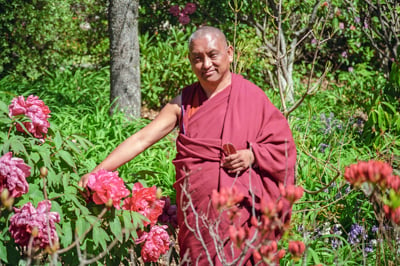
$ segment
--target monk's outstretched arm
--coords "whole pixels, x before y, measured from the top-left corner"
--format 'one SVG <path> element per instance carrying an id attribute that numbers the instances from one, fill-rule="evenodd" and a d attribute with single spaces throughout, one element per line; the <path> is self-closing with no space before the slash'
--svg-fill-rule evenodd
<path id="1" fill-rule="evenodd" d="M 112 171 L 133 159 L 136 156 L 172 131 L 177 124 L 180 114 L 181 97 L 177 96 L 163 108 L 157 117 L 145 127 L 129 137 L 118 146 L 97 166 L 90 172 L 93 173 L 101 169 Z M 90 173 L 83 176 L 79 182 L 78 185 L 82 187 L 86 187 Z"/>

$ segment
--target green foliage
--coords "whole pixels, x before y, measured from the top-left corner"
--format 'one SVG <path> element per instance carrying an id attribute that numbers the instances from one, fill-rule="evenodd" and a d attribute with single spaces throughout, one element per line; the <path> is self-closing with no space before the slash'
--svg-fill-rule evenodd
<path id="1" fill-rule="evenodd" d="M 190 64 L 187 55 L 188 51 L 187 42 L 190 32 L 184 32 L 175 28 L 171 28 L 168 37 L 164 39 L 159 35 L 155 35 L 143 34 L 140 38 L 141 60 L 141 69 L 142 97 L 144 104 L 150 108 L 158 108 L 164 105 L 175 96 L 181 92 L 182 86 L 191 84 L 196 79 L 191 70 Z"/>
<path id="2" fill-rule="evenodd" d="M 66 65 L 96 64 L 103 64 L 107 62 L 108 52 L 108 47 L 106 15 L 106 1 L 100 0 L 86 0 L 79 3 L 69 0 L 54 2 L 41 0 L 37 1 L 13 1 L 1 0 L 0 21 L 0 78 L 12 72 L 24 75 L 32 80 L 42 75 L 43 71 Z"/>
<path id="3" fill-rule="evenodd" d="M 46 72 L 41 80 L 29 83 L 25 80 L 16 80 L 14 74 L 0 80 L 0 156 L 11 150 L 14 157 L 22 158 L 32 169 L 32 174 L 27 180 L 29 184 L 29 192 L 16 200 L 14 207 L 20 207 L 27 202 L 31 202 L 36 207 L 39 202 L 47 198 L 52 201 L 52 210 L 60 214 L 61 220 L 57 227 L 61 251 L 76 244 L 75 240 L 79 237 L 80 250 L 87 252 L 87 259 L 104 251 L 114 255 L 98 261 L 99 264 L 113 265 L 128 262 L 130 249 L 136 248 L 132 239 L 137 237 L 136 229 L 141 228 L 143 216 L 136 213 L 118 210 L 108 210 L 99 220 L 103 207 L 86 202 L 77 184 L 81 176 L 89 172 L 118 144 L 128 136 L 146 124 L 145 120 L 131 121 L 127 120 L 122 113 L 116 113 L 110 117 L 108 98 L 109 89 L 108 68 L 99 71 L 81 70 L 72 71 L 67 69 L 61 72 Z M 139 180 L 149 186 L 155 185 L 164 189 L 162 194 L 174 197 L 172 187 L 174 172 L 171 161 L 174 156 L 174 151 L 171 139 L 167 138 L 118 171 L 129 187 Z M 11 120 L 8 116 L 8 106 L 12 98 L 19 95 L 27 96 L 32 94 L 38 95 L 51 110 L 50 129 L 44 143 L 33 137 L 15 130 L 15 123 L 22 120 Z M 2 208 L 0 222 L 0 238 L 1 262 L 17 265 L 25 260 L 8 233 L 8 221 L 13 212 Z M 69 265 L 78 265 L 80 257 L 75 246 L 57 255 L 58 259 Z M 43 166 L 48 168 L 47 178 L 41 178 L 39 169 Z M 34 262 L 40 264 L 52 256 L 43 252 L 43 261 Z M 110 244 L 115 238 L 118 242 L 111 250 L 107 251 Z M 169 158 L 165 159 L 166 152 L 170 154 Z"/>

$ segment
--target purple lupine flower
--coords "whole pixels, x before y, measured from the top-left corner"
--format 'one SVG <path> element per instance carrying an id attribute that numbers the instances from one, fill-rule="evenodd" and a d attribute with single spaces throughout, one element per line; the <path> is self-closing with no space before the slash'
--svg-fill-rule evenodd
<path id="1" fill-rule="evenodd" d="M 379 227 L 375 225 L 373 225 L 371 229 L 371 230 L 373 233 L 377 233 L 379 229 Z"/>
<path id="2" fill-rule="evenodd" d="M 360 243 L 360 235 L 364 241 L 367 237 L 364 227 L 357 224 L 353 224 L 350 229 L 350 231 L 348 235 L 348 241 L 349 243 L 354 245 L 355 244 Z"/>

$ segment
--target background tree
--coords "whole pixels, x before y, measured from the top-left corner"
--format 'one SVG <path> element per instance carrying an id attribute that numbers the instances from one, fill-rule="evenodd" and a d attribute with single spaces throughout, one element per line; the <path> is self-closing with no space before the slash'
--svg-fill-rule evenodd
<path id="1" fill-rule="evenodd" d="M 115 100 L 113 108 L 117 107 L 123 110 L 128 115 L 135 117 L 140 117 L 141 100 L 140 87 L 140 58 L 138 32 L 138 12 L 139 0 L 110 0 L 109 9 L 110 54 L 111 58 L 110 65 L 111 67 L 110 72 L 111 84 L 110 98 L 112 103 Z"/>

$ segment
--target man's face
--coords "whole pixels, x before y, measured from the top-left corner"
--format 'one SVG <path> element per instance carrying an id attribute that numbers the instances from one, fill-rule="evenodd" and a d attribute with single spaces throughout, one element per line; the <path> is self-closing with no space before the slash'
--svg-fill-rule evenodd
<path id="1" fill-rule="evenodd" d="M 202 85 L 216 85 L 229 75 L 230 69 L 230 64 L 233 60 L 233 49 L 231 46 L 227 47 L 223 39 L 211 33 L 208 33 L 191 41 L 189 55 L 189 59 L 191 63 L 192 69 Z"/>

